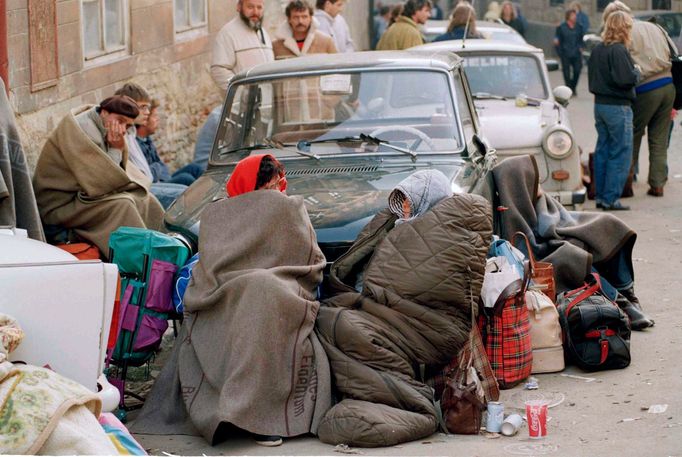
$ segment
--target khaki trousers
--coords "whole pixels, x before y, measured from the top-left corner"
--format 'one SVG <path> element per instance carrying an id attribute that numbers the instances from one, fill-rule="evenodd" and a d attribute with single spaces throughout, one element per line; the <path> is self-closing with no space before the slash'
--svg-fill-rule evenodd
<path id="1" fill-rule="evenodd" d="M 663 187 L 667 180 L 668 169 L 667 160 L 668 138 L 671 120 L 671 112 L 676 92 L 673 84 L 668 84 L 654 90 L 637 95 L 633 108 L 633 160 L 630 174 L 634 174 L 634 168 L 638 161 L 641 141 L 646 129 L 649 151 L 649 169 L 648 184 L 652 187 Z"/>

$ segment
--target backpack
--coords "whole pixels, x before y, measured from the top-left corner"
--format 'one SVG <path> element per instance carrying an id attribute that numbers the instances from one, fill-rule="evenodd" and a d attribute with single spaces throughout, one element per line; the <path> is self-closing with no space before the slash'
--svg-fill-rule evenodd
<path id="1" fill-rule="evenodd" d="M 112 233 L 109 240 L 109 259 L 118 266 L 121 277 L 119 336 L 115 347 L 109 358 L 115 365 L 139 366 L 149 360 L 161 343 L 161 339 L 168 326 L 169 314 L 174 311 L 172 296 L 175 274 L 178 268 L 185 263 L 189 255 L 189 248 L 178 239 L 163 233 L 148 229 L 129 227 L 121 227 Z"/>
<path id="2" fill-rule="evenodd" d="M 624 368 L 631 363 L 630 344 L 631 329 L 628 318 L 622 310 L 613 302 L 607 298 L 601 288 L 600 276 L 594 272 L 588 278 L 586 283 L 580 288 L 561 294 L 557 301 L 557 306 L 564 337 L 564 344 L 566 359 L 587 371 L 594 371 Z"/>

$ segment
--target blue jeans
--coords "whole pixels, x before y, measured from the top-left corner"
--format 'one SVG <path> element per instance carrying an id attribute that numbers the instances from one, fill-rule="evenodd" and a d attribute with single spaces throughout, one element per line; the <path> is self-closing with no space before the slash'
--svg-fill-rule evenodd
<path id="1" fill-rule="evenodd" d="M 163 208 L 166 209 L 187 189 L 187 185 L 167 182 L 159 182 L 151 184 L 151 189 L 152 194 L 157 197 Z"/>
<path id="2" fill-rule="evenodd" d="M 622 192 L 629 173 L 630 165 L 632 160 L 633 140 L 633 113 L 630 106 L 622 105 L 616 105 L 594 104 L 595 125 L 598 135 L 594 159 L 594 169 L 596 189 L 596 201 L 606 205 L 611 205 L 618 200 Z"/>
<path id="3" fill-rule="evenodd" d="M 201 176 L 204 170 L 199 164 L 194 163 L 190 163 L 175 172 L 169 180 L 164 182 L 182 184 L 188 186 L 192 184 L 195 180 Z"/>

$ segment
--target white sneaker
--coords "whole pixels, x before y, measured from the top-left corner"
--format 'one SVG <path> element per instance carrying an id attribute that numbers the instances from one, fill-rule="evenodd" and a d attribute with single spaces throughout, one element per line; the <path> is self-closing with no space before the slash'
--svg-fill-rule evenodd
<path id="1" fill-rule="evenodd" d="M 282 437 L 278 436 L 274 436 L 253 434 L 256 443 L 260 445 L 270 447 L 274 447 L 282 445 L 283 441 Z"/>

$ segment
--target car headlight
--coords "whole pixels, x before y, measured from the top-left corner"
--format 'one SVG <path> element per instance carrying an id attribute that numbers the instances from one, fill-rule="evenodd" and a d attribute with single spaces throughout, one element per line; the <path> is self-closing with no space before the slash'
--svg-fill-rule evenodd
<path id="1" fill-rule="evenodd" d="M 569 155 L 573 148 L 573 136 L 566 130 L 562 128 L 556 128 L 549 131 L 543 139 L 543 148 L 549 156 L 555 159 L 563 159 Z"/>

